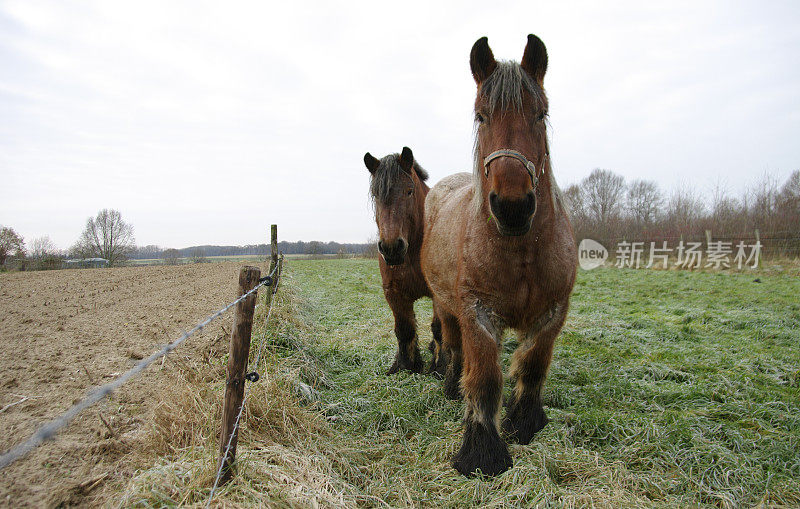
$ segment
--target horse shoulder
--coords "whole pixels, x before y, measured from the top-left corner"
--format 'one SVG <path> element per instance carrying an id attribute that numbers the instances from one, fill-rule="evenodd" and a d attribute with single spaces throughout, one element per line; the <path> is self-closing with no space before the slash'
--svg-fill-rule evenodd
<path id="1" fill-rule="evenodd" d="M 552 239 L 548 244 L 548 249 L 541 260 L 543 265 L 541 273 L 552 292 L 560 298 L 570 294 L 577 274 L 577 248 L 575 244 L 574 236 L 565 211 L 563 209 L 559 215 L 558 224 Z"/>

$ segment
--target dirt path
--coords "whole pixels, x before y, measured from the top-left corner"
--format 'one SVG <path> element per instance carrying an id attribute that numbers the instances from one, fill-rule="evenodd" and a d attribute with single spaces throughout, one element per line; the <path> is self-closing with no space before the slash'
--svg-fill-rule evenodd
<path id="1" fill-rule="evenodd" d="M 96 385 L 105 383 L 186 330 L 235 297 L 238 271 L 242 264 L 233 262 L 184 266 L 73 270 L 0 274 L 0 409 L 0 450 L 4 451 L 29 437 L 39 425 L 59 415 Z M 229 332 L 233 315 L 228 313 L 202 332 L 193 336 L 161 365 L 155 365 L 100 404 L 84 412 L 55 439 L 4 470 L 0 476 L 0 506 L 50 506 L 91 503 L 93 495 L 109 485 L 124 482 L 136 468 L 134 454 L 148 412 L 158 403 L 154 398 L 169 382 L 170 366 L 196 363 L 208 356 L 211 349 L 224 350 L 227 344 L 222 328 Z"/>

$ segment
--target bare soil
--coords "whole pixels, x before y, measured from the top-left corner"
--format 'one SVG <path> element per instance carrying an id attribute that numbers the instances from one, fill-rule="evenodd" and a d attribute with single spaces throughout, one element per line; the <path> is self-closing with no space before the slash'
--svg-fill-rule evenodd
<path id="1" fill-rule="evenodd" d="M 191 265 L 72 270 L 0 274 L 0 447 L 3 452 L 31 436 L 38 427 L 56 417 L 98 385 L 106 383 L 235 298 L 240 262 Z M 54 439 L 3 470 L 0 476 L 0 506 L 53 507 L 67 505 L 99 505 L 110 490 L 119 489 L 137 470 L 137 447 L 143 447 L 149 412 L 170 392 L 171 370 L 207 361 L 210 355 L 219 356 L 227 350 L 227 335 L 232 325 L 231 311 L 189 339 L 162 363 L 157 363 L 102 402 L 82 413 Z"/>

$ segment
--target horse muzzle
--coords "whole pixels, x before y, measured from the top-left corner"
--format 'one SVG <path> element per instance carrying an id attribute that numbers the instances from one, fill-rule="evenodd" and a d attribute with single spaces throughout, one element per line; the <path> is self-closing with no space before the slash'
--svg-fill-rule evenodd
<path id="1" fill-rule="evenodd" d="M 535 195 L 533 191 L 529 191 L 522 200 L 518 200 L 504 199 L 499 197 L 497 193 L 493 192 L 489 194 L 490 209 L 500 234 L 506 236 L 520 236 L 525 234 L 530 230 L 533 218 L 535 214 L 537 206 Z"/>
<path id="2" fill-rule="evenodd" d="M 391 243 L 384 242 L 383 240 L 379 240 L 378 245 L 378 250 L 387 265 L 392 266 L 400 265 L 404 263 L 408 247 L 408 243 L 402 238 L 398 238 L 395 242 Z"/>

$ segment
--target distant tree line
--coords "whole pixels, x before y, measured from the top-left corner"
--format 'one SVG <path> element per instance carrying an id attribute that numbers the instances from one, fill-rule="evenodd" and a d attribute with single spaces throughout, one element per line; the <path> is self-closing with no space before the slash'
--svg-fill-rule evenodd
<path id="1" fill-rule="evenodd" d="M 718 184 L 708 194 L 701 194 L 696 187 L 680 187 L 666 195 L 655 182 L 644 180 L 625 181 L 624 177 L 606 169 L 596 169 L 582 181 L 566 188 L 564 193 L 570 205 L 573 228 L 578 241 L 584 238 L 614 242 L 621 240 L 646 242 L 684 238 L 689 239 L 704 239 L 708 229 L 715 240 L 752 238 L 757 228 L 766 238 L 765 246 L 772 248 L 774 254 L 797 256 L 800 252 L 800 171 L 795 171 L 782 183 L 767 174 L 739 196 L 731 196 L 723 185 Z"/>
<path id="2" fill-rule="evenodd" d="M 655 182 L 644 180 L 625 181 L 624 177 L 606 169 L 595 169 L 589 176 L 565 189 L 564 194 L 569 205 L 576 240 L 590 238 L 612 244 L 621 240 L 649 242 L 682 239 L 704 240 L 706 231 L 711 231 L 714 240 L 737 240 L 752 239 L 755 230 L 759 230 L 767 255 L 800 256 L 800 170 L 793 172 L 786 181 L 780 182 L 768 174 L 738 196 L 732 196 L 723 185 L 716 185 L 709 193 L 703 194 L 694 187 L 682 187 L 665 194 Z M 159 259 L 168 264 L 186 260 L 197 263 L 206 261 L 207 257 L 244 255 L 267 256 L 270 247 L 265 243 L 237 246 L 202 245 L 178 249 L 151 245 L 135 247 L 132 226 L 124 221 L 119 211 L 104 208 L 94 217 L 89 217 L 81 235 L 75 244 L 66 251 L 59 250 L 47 236 L 32 239 L 27 247 L 23 237 L 12 228 L 0 225 L 0 268 L 24 270 L 61 268 L 66 258 L 104 258 L 110 266 L 123 264 L 129 259 Z M 279 242 L 279 250 L 285 254 L 377 256 L 374 238 L 366 243 L 346 243 L 313 241 Z"/>
<path id="3" fill-rule="evenodd" d="M 201 256 L 206 257 L 251 255 L 255 256 L 262 255 L 267 256 L 270 252 L 270 246 L 266 243 L 240 246 L 225 246 L 207 245 L 193 246 L 179 249 L 171 248 L 165 248 L 155 245 L 140 246 L 132 250 L 129 255 L 129 259 L 140 259 L 191 258 Z M 347 243 L 312 241 L 300 241 L 292 242 L 282 241 L 278 243 L 278 250 L 285 254 L 327 255 L 346 254 L 362 255 L 365 251 L 369 250 L 370 244 L 366 243 Z"/>

